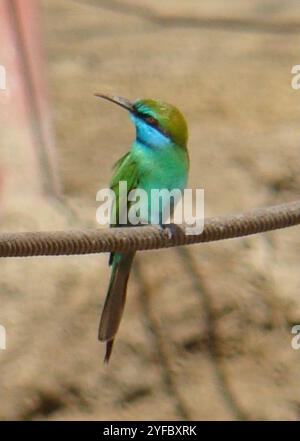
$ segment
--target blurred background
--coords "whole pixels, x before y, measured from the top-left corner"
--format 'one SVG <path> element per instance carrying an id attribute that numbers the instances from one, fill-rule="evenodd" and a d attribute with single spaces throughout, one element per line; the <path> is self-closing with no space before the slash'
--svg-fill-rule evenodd
<path id="1" fill-rule="evenodd" d="M 235 213 L 299 198 L 300 92 L 291 87 L 291 68 L 299 63 L 300 6 L 298 0 L 209 0 L 162 1 L 138 0 L 1 0 L 0 29 L 1 42 L 0 63 L 6 67 L 7 88 L 0 91 L 0 231 L 25 231 L 96 227 L 96 192 L 109 182 L 112 164 L 128 150 L 134 135 L 133 127 L 126 112 L 94 97 L 93 92 L 108 92 L 132 99 L 147 97 L 162 99 L 177 105 L 187 117 L 190 133 L 189 147 L 191 160 L 189 187 L 205 188 L 205 216 Z M 129 284 L 127 305 L 110 364 L 102 364 L 104 347 L 97 341 L 98 322 L 109 278 L 108 255 L 19 259 L 2 259 L 0 267 L 0 322 L 7 330 L 7 349 L 0 351 L 0 419 L 188 420 L 300 419 L 300 352 L 291 348 L 292 325 L 300 324 L 299 231 L 298 227 L 235 240 L 139 254 Z"/>

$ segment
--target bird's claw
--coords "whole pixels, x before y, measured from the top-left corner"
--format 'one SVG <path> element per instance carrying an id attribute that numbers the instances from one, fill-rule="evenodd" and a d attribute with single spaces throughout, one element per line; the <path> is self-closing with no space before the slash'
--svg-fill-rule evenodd
<path id="1" fill-rule="evenodd" d="M 175 234 L 182 230 L 180 228 L 177 224 L 171 223 L 167 224 L 162 224 L 159 226 L 163 229 L 162 230 L 167 232 L 168 234 L 168 239 L 171 240 Z"/>

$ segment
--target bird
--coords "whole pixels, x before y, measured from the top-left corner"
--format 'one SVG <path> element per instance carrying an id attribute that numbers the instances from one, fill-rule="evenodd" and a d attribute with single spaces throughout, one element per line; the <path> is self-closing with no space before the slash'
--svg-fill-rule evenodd
<path id="1" fill-rule="evenodd" d="M 129 151 L 117 161 L 113 168 L 113 174 L 110 184 L 110 189 L 114 191 L 116 196 L 113 208 L 117 221 L 115 225 L 111 224 L 110 227 L 119 226 L 118 221 L 120 213 L 119 198 L 119 182 L 124 180 L 127 184 L 127 192 L 137 189 L 145 190 L 149 197 L 146 208 L 151 224 L 151 199 L 150 195 L 152 189 L 166 189 L 170 191 L 177 188 L 182 192 L 186 188 L 189 169 L 189 156 L 187 148 L 188 134 L 187 123 L 184 116 L 178 108 L 164 101 L 147 98 L 132 101 L 122 97 L 99 93 L 95 93 L 96 97 L 112 102 L 127 110 L 134 124 L 136 135 Z M 104 362 L 108 364 L 112 351 L 115 337 L 119 327 L 123 313 L 126 299 L 127 283 L 135 254 L 134 250 L 127 252 L 114 252 L 110 254 L 109 264 L 112 269 L 106 297 L 100 321 L 98 336 L 99 340 L 106 343 Z M 155 213 L 159 219 L 159 224 L 164 228 L 166 206 L 165 208 L 162 202 L 159 206 L 159 213 Z M 124 204 L 129 206 L 130 202 Z"/>

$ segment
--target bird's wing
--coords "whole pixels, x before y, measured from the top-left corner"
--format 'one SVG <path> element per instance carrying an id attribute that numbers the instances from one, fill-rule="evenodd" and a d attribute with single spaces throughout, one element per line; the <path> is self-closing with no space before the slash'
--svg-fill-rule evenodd
<path id="1" fill-rule="evenodd" d="M 112 272 L 108 290 L 99 326 L 99 340 L 106 341 L 107 345 L 105 357 L 105 361 L 108 362 L 111 354 L 114 338 L 117 332 L 122 316 L 126 299 L 126 289 L 131 266 L 135 252 L 129 253 L 111 253 L 109 262 L 112 267 Z M 116 215 L 117 222 L 119 218 L 119 181 L 127 181 L 127 193 L 136 188 L 139 181 L 139 176 L 137 163 L 133 159 L 130 152 L 124 156 L 115 164 L 113 177 L 110 184 L 110 188 L 115 192 L 115 203 L 113 209 Z M 112 227 L 117 225 L 113 224 Z M 127 206 L 129 205 L 127 201 Z"/>
<path id="2" fill-rule="evenodd" d="M 114 172 L 110 184 L 110 188 L 114 191 L 115 195 L 115 202 L 112 208 L 112 217 L 117 220 L 115 225 L 111 223 L 110 227 L 115 227 L 119 226 L 118 222 L 120 213 L 119 206 L 119 181 L 127 181 L 127 196 L 129 192 L 137 187 L 139 182 L 139 175 L 138 164 L 133 158 L 130 151 L 129 151 L 114 164 L 113 169 Z M 110 253 L 109 265 L 113 264 L 112 263 L 114 258 L 114 253 Z M 127 200 L 127 214 L 129 209 L 129 204 Z"/>
<path id="3" fill-rule="evenodd" d="M 110 226 L 118 226 L 119 214 L 119 181 L 126 181 L 127 185 L 127 193 L 126 197 L 131 190 L 137 188 L 139 181 L 139 171 L 137 162 L 133 158 L 131 152 L 128 152 L 121 158 L 116 162 L 113 168 L 114 172 L 112 179 L 110 183 L 110 188 L 114 191 L 115 195 L 115 203 L 113 207 L 115 214 L 116 224 Z M 129 204 L 127 201 L 127 211 L 129 208 Z"/>

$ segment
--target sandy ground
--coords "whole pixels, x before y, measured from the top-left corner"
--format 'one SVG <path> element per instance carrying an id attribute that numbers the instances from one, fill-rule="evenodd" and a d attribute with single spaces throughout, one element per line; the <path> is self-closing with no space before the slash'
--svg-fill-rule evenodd
<path id="1" fill-rule="evenodd" d="M 102 365 L 103 348 L 97 340 L 98 320 L 108 280 L 107 255 L 78 257 L 40 258 L 2 261 L 0 271 L 1 311 L 0 322 L 6 326 L 8 334 L 7 350 L 0 353 L 0 419 L 159 419 L 216 419 L 220 420 L 257 419 L 300 420 L 300 352 L 291 348 L 291 326 L 300 324 L 299 227 L 248 238 L 170 250 L 140 253 L 130 281 L 127 307 L 110 365 Z M 106 91 L 132 98 L 143 97 L 161 98 L 177 105 L 188 118 L 190 134 L 189 148 L 191 160 L 190 187 L 205 188 L 206 216 L 225 214 L 296 199 L 299 191 L 300 91 L 291 89 L 291 67 L 299 62 L 299 34 L 294 24 L 300 21 L 300 6 L 297 0 L 224 1 L 166 0 L 159 1 L 42 0 L 44 34 L 49 70 L 48 74 L 57 142 L 59 172 L 71 212 L 47 201 L 33 212 L 27 212 L 25 199 L 21 221 L 8 216 L 2 226 L 27 230 L 95 226 L 96 191 L 106 186 L 115 160 L 127 151 L 133 136 L 133 128 L 124 111 L 92 97 L 95 91 Z"/>

